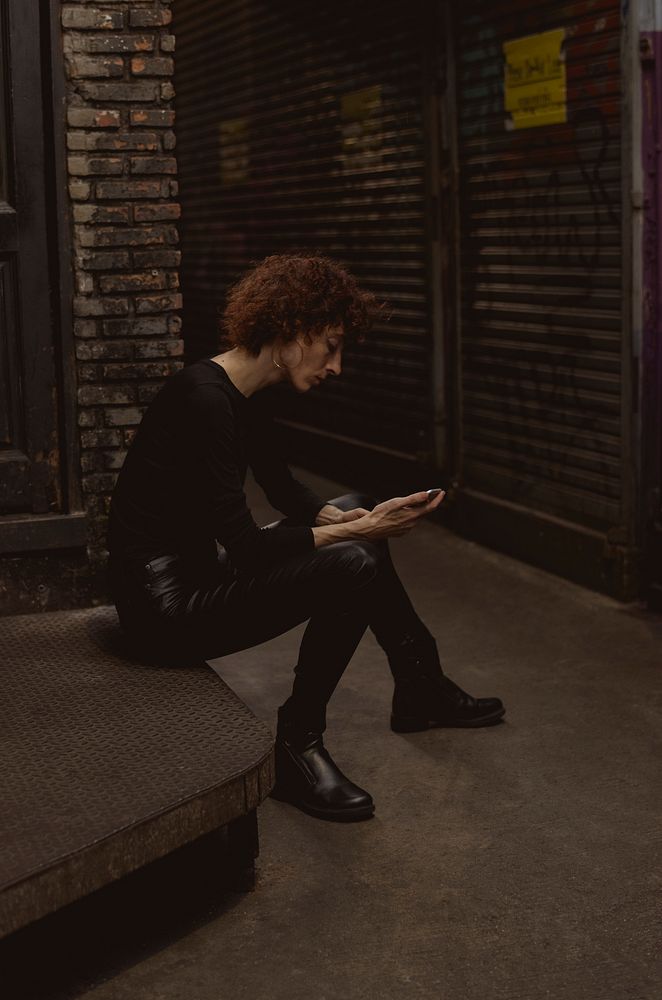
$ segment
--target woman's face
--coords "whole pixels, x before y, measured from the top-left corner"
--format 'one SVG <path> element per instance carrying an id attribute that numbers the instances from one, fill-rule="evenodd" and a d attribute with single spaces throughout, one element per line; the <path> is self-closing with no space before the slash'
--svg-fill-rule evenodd
<path id="1" fill-rule="evenodd" d="M 308 344 L 303 336 L 298 337 L 296 343 L 286 345 L 282 352 L 282 363 L 297 366 L 289 369 L 291 382 L 296 391 L 305 392 L 318 385 L 330 374 L 340 375 L 341 371 L 341 360 L 344 336 L 342 327 L 328 327 L 320 334 L 311 333 L 312 343 Z M 301 356 L 300 346 L 303 351 Z M 300 357 L 300 363 L 296 363 Z"/>

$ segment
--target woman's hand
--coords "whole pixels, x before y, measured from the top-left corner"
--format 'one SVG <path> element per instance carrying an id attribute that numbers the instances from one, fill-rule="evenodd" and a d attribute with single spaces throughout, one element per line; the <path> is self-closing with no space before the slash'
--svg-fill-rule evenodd
<path id="1" fill-rule="evenodd" d="M 330 504 L 326 504 L 316 515 L 315 524 L 316 526 L 328 524 L 342 523 L 355 520 L 369 513 L 367 509 L 361 508 L 357 508 L 347 511 L 342 511 L 341 509 Z"/>
<path id="2" fill-rule="evenodd" d="M 339 523 L 343 521 L 343 512 L 338 508 L 329 504 L 325 504 L 318 512 L 315 519 L 315 526 Z"/>
<path id="3" fill-rule="evenodd" d="M 340 521 L 347 522 L 356 520 L 370 513 L 369 510 L 360 507 L 341 512 L 342 516 Z"/>
<path id="4" fill-rule="evenodd" d="M 422 491 L 405 497 L 393 498 L 376 505 L 372 511 L 368 512 L 360 527 L 361 536 L 370 540 L 393 536 L 402 536 L 411 530 L 423 516 L 435 510 L 441 503 L 445 496 L 445 490 L 432 500 L 428 500 L 427 491 Z"/>

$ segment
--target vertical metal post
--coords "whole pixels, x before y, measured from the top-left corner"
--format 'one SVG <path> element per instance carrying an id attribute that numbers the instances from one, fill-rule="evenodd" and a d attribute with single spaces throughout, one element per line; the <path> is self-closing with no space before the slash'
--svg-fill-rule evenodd
<path id="1" fill-rule="evenodd" d="M 462 472 L 462 355 L 461 332 L 461 258 L 459 192 L 460 169 L 459 164 L 457 116 L 456 68 L 458 55 L 456 48 L 456 13 L 454 0 L 444 0 L 444 30 L 446 72 L 443 111 L 443 134 L 445 206 L 444 217 L 448 235 L 445 248 L 446 262 L 446 319 L 449 363 L 451 375 L 450 386 L 450 419 L 452 426 L 452 476 L 450 484 L 453 488 L 461 484 Z"/>
<path id="2" fill-rule="evenodd" d="M 426 216 L 425 220 L 427 280 L 431 335 L 430 356 L 431 360 L 430 383 L 430 394 L 432 425 L 432 455 L 427 456 L 435 471 L 446 472 L 448 465 L 448 423 L 446 327 L 444 321 L 443 266 L 442 255 L 447 235 L 443 230 L 440 196 L 442 184 L 440 156 L 440 97 L 443 87 L 443 51 L 441 47 L 443 24 L 437 0 L 427 0 L 422 21 L 423 35 L 421 42 L 423 58 L 423 117 L 425 141 L 425 194 Z"/>
<path id="3" fill-rule="evenodd" d="M 638 534 L 643 552 L 642 564 L 644 592 L 653 608 L 662 609 L 662 314 L 660 307 L 660 286 L 662 282 L 662 243 L 660 226 L 662 218 L 661 164 L 662 120 L 662 11 L 658 0 L 637 0 L 631 11 L 633 22 L 633 86 L 638 99 L 637 106 L 638 147 L 633 153 L 633 161 L 638 165 L 637 182 L 633 186 L 639 204 L 634 211 L 633 244 L 639 255 L 639 268 L 635 271 L 632 310 L 639 362 L 636 373 L 640 402 L 636 431 L 636 457 L 640 486 L 637 510 Z"/>
<path id="4" fill-rule="evenodd" d="M 640 85 L 639 62 L 637 48 L 637 1 L 621 7 L 621 40 L 620 55 L 622 88 L 621 109 L 621 149 L 622 261 L 621 428 L 622 455 L 621 460 L 622 494 L 621 528 L 609 534 L 622 554 L 616 569 L 621 578 L 619 584 L 624 597 L 635 598 L 638 587 L 638 569 L 637 565 L 638 539 L 636 510 L 640 476 L 638 439 L 640 434 L 639 387 L 639 359 L 641 355 L 641 200 Z"/>
<path id="5" fill-rule="evenodd" d="M 449 485 L 456 479 L 460 462 L 461 371 L 459 341 L 459 263 L 458 164 L 456 117 L 455 60 L 453 31 L 452 0 L 429 0 L 425 21 L 428 33 L 427 50 L 428 63 L 425 68 L 424 117 L 427 135 L 426 164 L 427 201 L 432 215 L 428 228 L 433 346 L 432 385 L 434 422 L 434 460 L 436 468 L 444 473 Z"/>

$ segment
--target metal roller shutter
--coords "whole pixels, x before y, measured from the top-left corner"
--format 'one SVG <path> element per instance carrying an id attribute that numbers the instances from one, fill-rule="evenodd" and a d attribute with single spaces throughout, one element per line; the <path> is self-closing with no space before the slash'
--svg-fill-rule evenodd
<path id="1" fill-rule="evenodd" d="M 361 348 L 345 350 L 343 375 L 294 400 L 282 397 L 282 414 L 322 433 L 343 435 L 408 458 L 431 449 L 430 344 L 424 215 L 425 198 L 421 84 L 422 27 L 416 3 L 313 4 L 199 0 L 179 0 L 175 6 L 178 160 L 183 215 L 181 229 L 185 335 L 189 359 L 218 351 L 216 319 L 227 288 L 251 262 L 274 252 L 310 248 L 340 259 L 367 288 L 388 299 L 391 313 Z"/>
<path id="2" fill-rule="evenodd" d="M 467 487 L 598 530 L 620 523 L 622 515 L 623 456 L 621 361 L 622 339 L 620 84 L 620 13 L 616 0 L 531 4 L 516 0 L 498 0 L 489 6 L 471 1 L 458 6 L 456 15 L 457 117 L 460 186 L 462 470 Z M 504 108 L 504 42 L 559 28 L 565 29 L 567 122 L 540 126 L 507 129 Z"/>

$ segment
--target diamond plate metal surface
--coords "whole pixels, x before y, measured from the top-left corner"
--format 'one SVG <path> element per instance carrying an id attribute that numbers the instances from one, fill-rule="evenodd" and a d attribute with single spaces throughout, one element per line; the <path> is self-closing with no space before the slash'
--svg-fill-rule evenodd
<path id="1" fill-rule="evenodd" d="M 239 814 L 255 807 L 269 792 L 274 736 L 208 665 L 201 662 L 161 667 L 129 659 L 114 606 L 0 618 L 0 744 L 3 762 L 0 771 L 0 894 L 10 886 L 59 865 L 105 840 L 196 800 L 231 782 L 239 789 Z"/>

